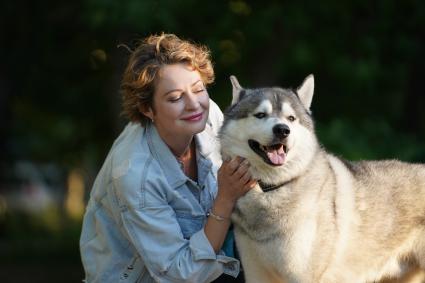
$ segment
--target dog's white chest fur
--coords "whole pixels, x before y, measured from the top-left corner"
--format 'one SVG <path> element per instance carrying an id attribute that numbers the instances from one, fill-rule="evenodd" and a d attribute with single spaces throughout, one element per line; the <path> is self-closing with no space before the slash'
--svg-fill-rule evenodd
<path id="1" fill-rule="evenodd" d="M 294 278 L 303 278 L 309 274 L 308 270 L 312 255 L 314 242 L 316 238 L 317 221 L 315 208 L 314 197 L 307 195 L 295 205 L 291 209 L 291 213 L 287 214 L 287 209 L 280 210 L 282 207 L 281 197 L 286 197 L 285 191 L 269 193 L 271 195 L 266 195 L 258 190 L 249 193 L 239 201 L 238 208 L 242 215 L 234 214 L 233 219 L 236 225 L 236 238 L 237 244 L 244 261 L 244 265 L 258 270 L 255 272 L 256 280 L 249 279 L 248 282 L 292 282 Z M 238 230 L 238 224 L 242 227 L 259 227 L 258 231 L 248 231 Z M 268 219 L 257 218 L 258 214 L 268 216 Z M 291 274 L 291 278 L 286 275 Z M 251 215 L 244 214 L 247 212 Z M 241 215 L 244 219 L 239 218 Z"/>

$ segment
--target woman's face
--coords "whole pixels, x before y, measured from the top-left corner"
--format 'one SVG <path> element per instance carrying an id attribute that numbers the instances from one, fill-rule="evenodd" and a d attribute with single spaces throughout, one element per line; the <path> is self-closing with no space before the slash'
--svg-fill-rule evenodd
<path id="1" fill-rule="evenodd" d="M 204 130 L 208 116 L 209 104 L 209 96 L 201 79 L 199 72 L 185 64 L 179 63 L 180 64 L 166 65 L 160 69 L 155 86 L 155 90 L 153 98 L 153 109 L 150 109 L 145 115 L 152 119 L 161 137 L 169 141 L 179 136 L 186 137 L 192 136 Z"/>

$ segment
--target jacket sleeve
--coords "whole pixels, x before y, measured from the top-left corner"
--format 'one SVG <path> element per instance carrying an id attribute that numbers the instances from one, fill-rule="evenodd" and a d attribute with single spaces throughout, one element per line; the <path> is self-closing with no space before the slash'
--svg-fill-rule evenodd
<path id="1" fill-rule="evenodd" d="M 189 239 L 185 239 L 175 212 L 168 202 L 167 190 L 162 189 L 167 185 L 162 176 L 155 176 L 156 170 L 149 170 L 149 177 L 143 181 L 140 190 L 129 185 L 136 183 L 124 176 L 114 180 L 114 188 L 121 210 L 122 229 L 143 260 L 152 277 L 159 282 L 210 282 L 224 272 L 237 277 L 239 270 L 239 260 L 221 255 L 216 255 L 204 233 L 203 224 L 201 229 L 193 233 Z"/>

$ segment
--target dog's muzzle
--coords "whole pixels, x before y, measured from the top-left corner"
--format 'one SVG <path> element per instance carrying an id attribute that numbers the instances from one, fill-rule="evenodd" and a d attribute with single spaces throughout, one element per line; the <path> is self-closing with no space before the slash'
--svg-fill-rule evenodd
<path id="1" fill-rule="evenodd" d="M 280 166 L 284 164 L 286 157 L 287 152 L 287 148 L 285 144 L 279 143 L 265 146 L 261 144 L 254 140 L 250 139 L 248 143 L 251 149 L 261 157 L 264 161 L 266 163 L 272 166 Z"/>
<path id="2" fill-rule="evenodd" d="M 288 150 L 286 144 L 286 140 L 290 133 L 290 130 L 288 126 L 284 124 L 276 124 L 272 129 L 274 135 L 274 139 L 270 144 L 266 145 L 261 144 L 257 141 L 252 139 L 248 140 L 249 147 L 258 155 L 264 160 L 264 162 L 272 166 L 280 166 L 284 164 Z"/>

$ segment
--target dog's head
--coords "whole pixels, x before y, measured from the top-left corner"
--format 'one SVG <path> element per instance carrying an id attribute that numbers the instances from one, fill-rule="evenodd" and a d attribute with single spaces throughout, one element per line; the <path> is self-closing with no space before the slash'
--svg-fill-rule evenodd
<path id="1" fill-rule="evenodd" d="M 310 107 L 314 90 L 314 78 L 311 74 L 304 81 L 300 87 L 296 90 L 277 88 L 242 89 L 236 78 L 232 75 L 233 95 L 232 104 L 224 113 L 225 117 L 223 125 L 220 131 L 220 141 L 223 158 L 233 157 L 237 155 L 249 160 L 253 177 L 267 183 L 274 183 L 286 181 L 298 176 L 307 166 L 313 157 L 318 145 L 314 130 L 314 124 L 311 116 Z"/>

